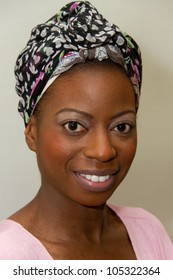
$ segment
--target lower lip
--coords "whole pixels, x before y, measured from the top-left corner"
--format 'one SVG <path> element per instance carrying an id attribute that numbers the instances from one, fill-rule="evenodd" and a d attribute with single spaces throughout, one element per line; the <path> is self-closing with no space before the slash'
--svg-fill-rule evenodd
<path id="1" fill-rule="evenodd" d="M 114 177 L 112 174 L 109 179 L 104 182 L 94 182 L 90 181 L 76 173 L 75 172 L 75 177 L 76 175 L 77 180 L 81 186 L 85 189 L 89 191 L 96 192 L 102 192 L 110 190 L 112 188 L 114 181 Z"/>

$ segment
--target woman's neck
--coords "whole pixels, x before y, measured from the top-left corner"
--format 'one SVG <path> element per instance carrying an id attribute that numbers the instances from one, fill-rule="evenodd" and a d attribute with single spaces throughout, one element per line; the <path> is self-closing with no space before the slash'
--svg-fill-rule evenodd
<path id="1" fill-rule="evenodd" d="M 59 242 L 68 241 L 71 239 L 75 239 L 97 243 L 101 243 L 105 230 L 109 223 L 110 211 L 106 204 L 99 206 L 85 206 L 71 200 L 70 199 L 59 194 L 54 190 L 51 191 L 46 188 L 41 187 L 39 191 L 34 200 L 30 202 L 27 206 L 14 215 L 18 215 L 18 220 L 21 217 L 22 221 L 17 221 L 21 223 L 25 228 L 33 234 L 39 239 L 45 238 L 45 231 L 46 233 L 46 240 L 52 242 Z M 20 211 L 26 211 L 25 215 L 20 215 Z M 22 217 L 28 217 L 24 220 Z M 17 220 L 16 219 L 12 216 L 12 219 Z"/>

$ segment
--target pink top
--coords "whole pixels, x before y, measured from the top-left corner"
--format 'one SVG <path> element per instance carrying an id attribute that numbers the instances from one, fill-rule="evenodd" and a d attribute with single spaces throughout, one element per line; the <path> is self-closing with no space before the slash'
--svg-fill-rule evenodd
<path id="1" fill-rule="evenodd" d="M 124 224 L 127 230 L 135 253 L 138 260 L 173 260 L 173 246 L 171 241 L 162 225 L 157 218 L 143 209 L 139 208 L 133 208 L 109 205 L 109 206 L 120 218 Z M 0 224 L 0 260 L 52 260 L 52 258 L 46 249 L 39 240 L 21 226 L 20 224 L 8 219 L 1 221 Z"/>

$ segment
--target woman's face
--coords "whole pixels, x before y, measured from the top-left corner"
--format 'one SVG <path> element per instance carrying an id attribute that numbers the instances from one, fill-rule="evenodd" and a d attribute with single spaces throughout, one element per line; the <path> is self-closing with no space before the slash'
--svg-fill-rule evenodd
<path id="1" fill-rule="evenodd" d="M 64 74 L 57 78 L 50 88 L 46 98 L 41 105 L 41 111 L 38 118 L 36 115 L 32 117 L 29 125 L 30 131 L 34 131 L 34 149 L 32 144 L 32 148 L 36 153 L 42 180 L 42 187 L 49 188 L 51 193 L 52 187 L 56 193 L 65 199 L 69 199 L 83 205 L 90 206 L 97 206 L 105 203 L 127 174 L 135 154 L 137 141 L 136 128 L 136 120 L 135 97 L 133 88 L 130 81 L 126 75 L 119 67 L 111 65 L 104 66 L 98 65 L 89 65 L 77 70 L 73 70 L 70 74 Z"/>

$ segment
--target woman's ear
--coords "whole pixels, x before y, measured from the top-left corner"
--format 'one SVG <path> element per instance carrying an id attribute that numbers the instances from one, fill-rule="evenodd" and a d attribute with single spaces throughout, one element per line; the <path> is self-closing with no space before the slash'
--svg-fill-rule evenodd
<path id="1" fill-rule="evenodd" d="M 26 127 L 25 132 L 25 139 L 28 146 L 30 150 L 34 151 L 35 153 L 37 149 L 37 121 L 35 117 L 35 116 L 32 115 L 28 124 Z"/>

